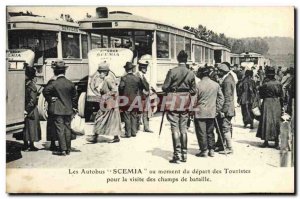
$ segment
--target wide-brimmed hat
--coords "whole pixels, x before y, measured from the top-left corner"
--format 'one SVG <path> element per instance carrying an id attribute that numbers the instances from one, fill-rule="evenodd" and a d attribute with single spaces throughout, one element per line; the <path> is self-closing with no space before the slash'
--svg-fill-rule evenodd
<path id="1" fill-rule="evenodd" d="M 131 69 L 135 67 L 131 62 L 126 62 L 125 66 L 123 67 L 127 70 Z"/>
<path id="2" fill-rule="evenodd" d="M 226 64 L 222 63 L 217 66 L 218 70 L 226 72 L 229 72 L 229 68 Z"/>
<path id="3" fill-rule="evenodd" d="M 268 67 L 265 72 L 266 75 L 275 75 L 276 73 L 275 68 L 273 67 Z"/>
<path id="4" fill-rule="evenodd" d="M 105 61 L 98 64 L 98 71 L 109 71 L 110 70 L 109 67 L 109 63 L 108 63 Z"/>
<path id="5" fill-rule="evenodd" d="M 52 61 L 51 65 L 51 69 L 52 68 L 56 70 L 64 70 L 69 67 L 67 66 L 66 66 L 64 61 L 62 60 L 55 60 L 57 61 Z"/>
<path id="6" fill-rule="evenodd" d="M 32 79 L 32 78 L 36 77 L 36 72 L 35 68 L 27 66 L 25 69 L 25 74 L 28 78 Z"/>

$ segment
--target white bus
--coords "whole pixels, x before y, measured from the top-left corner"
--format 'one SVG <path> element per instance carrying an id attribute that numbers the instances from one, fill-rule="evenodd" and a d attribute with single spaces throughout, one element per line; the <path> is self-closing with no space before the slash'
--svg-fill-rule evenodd
<path id="1" fill-rule="evenodd" d="M 53 72 L 51 66 L 52 61 L 56 59 L 63 59 L 69 67 L 66 73 L 67 78 L 76 84 L 79 93 L 85 91 L 87 82 L 88 68 L 87 54 L 88 52 L 88 45 L 87 36 L 85 32 L 80 31 L 78 23 L 71 21 L 68 15 L 63 15 L 58 19 L 51 19 L 41 16 L 35 15 L 31 13 L 15 12 L 8 12 L 7 26 L 8 50 L 23 49 L 29 49 L 33 51 L 35 55 L 33 65 L 37 70 L 37 84 L 40 92 L 42 91 L 43 87 L 53 75 Z M 46 119 L 47 115 L 46 113 L 47 105 L 43 96 L 40 94 L 38 107 L 41 117 Z M 9 84 L 13 84 L 10 81 Z"/>
<path id="2" fill-rule="evenodd" d="M 169 69 L 176 67 L 178 63 L 176 58 L 179 51 L 184 50 L 188 53 L 188 63 L 190 66 L 209 65 L 213 65 L 216 63 L 225 61 L 230 62 L 229 49 L 222 45 L 201 40 L 196 38 L 194 34 L 184 29 L 146 18 L 134 15 L 130 13 L 121 11 L 116 11 L 108 12 L 107 8 L 103 7 L 96 8 L 96 17 L 92 17 L 81 20 L 79 20 L 79 29 L 87 33 L 88 37 L 88 49 L 91 50 L 95 48 L 93 45 L 95 39 L 95 35 L 98 35 L 98 42 L 102 48 L 128 48 L 132 50 L 134 55 L 133 64 L 137 64 L 137 60 L 142 56 L 147 54 L 152 56 L 151 65 L 148 71 L 151 86 L 152 85 L 158 93 L 162 91 L 161 88 L 167 73 Z M 120 67 L 119 71 L 124 71 L 124 69 Z M 112 71 L 117 74 L 117 71 Z"/>

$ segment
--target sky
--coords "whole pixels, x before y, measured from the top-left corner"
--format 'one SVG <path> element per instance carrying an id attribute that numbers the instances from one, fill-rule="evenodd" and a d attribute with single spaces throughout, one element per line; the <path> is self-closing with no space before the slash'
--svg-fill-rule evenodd
<path id="1" fill-rule="evenodd" d="M 225 33 L 226 36 L 235 38 L 275 36 L 294 38 L 294 7 L 194 7 L 166 7 L 162 6 L 156 7 L 124 7 L 108 7 L 109 11 L 117 10 L 130 12 L 134 14 L 163 22 L 182 28 L 184 26 L 189 26 L 196 27 L 200 24 L 217 33 Z M 95 6 L 59 7 L 50 6 L 52 7 L 8 7 L 8 11 L 31 11 L 35 14 L 41 15 L 52 18 L 59 18 L 61 13 L 70 14 L 73 19 L 78 20 L 85 18 L 86 13 L 88 13 L 95 17 Z"/>

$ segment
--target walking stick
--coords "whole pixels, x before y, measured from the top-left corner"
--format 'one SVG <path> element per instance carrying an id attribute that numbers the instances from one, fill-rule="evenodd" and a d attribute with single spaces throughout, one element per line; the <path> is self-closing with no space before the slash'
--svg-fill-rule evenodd
<path id="1" fill-rule="evenodd" d="M 216 118 L 215 117 L 216 128 L 217 126 L 217 131 L 220 137 L 222 144 L 222 145 L 224 149 L 225 154 L 227 157 L 227 153 L 223 140 L 219 126 Z"/>
<path id="2" fill-rule="evenodd" d="M 161 123 L 160 124 L 159 137 L 160 137 L 163 124 L 165 113 L 166 112 L 164 109 L 162 116 Z"/>

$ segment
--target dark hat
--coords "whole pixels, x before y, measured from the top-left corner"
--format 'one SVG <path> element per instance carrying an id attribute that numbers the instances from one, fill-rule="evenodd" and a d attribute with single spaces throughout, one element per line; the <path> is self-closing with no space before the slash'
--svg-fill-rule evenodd
<path id="1" fill-rule="evenodd" d="M 267 74 L 265 75 L 275 75 L 276 74 L 275 69 L 276 68 L 270 67 L 267 68 L 265 73 Z"/>
<path id="2" fill-rule="evenodd" d="M 123 67 L 127 70 L 131 69 L 135 67 L 131 62 L 126 62 L 126 65 Z"/>
<path id="3" fill-rule="evenodd" d="M 188 54 L 183 50 L 182 50 L 178 53 L 177 58 L 177 60 L 180 62 L 187 62 Z"/>
<path id="4" fill-rule="evenodd" d="M 54 60 L 56 61 L 52 61 L 51 66 L 54 70 L 64 70 L 69 66 L 66 66 L 64 61 L 62 60 Z"/>
<path id="5" fill-rule="evenodd" d="M 110 70 L 109 67 L 109 63 L 108 63 L 105 61 L 98 64 L 98 71 L 109 71 Z"/>
<path id="6" fill-rule="evenodd" d="M 198 70 L 197 74 L 198 72 L 198 75 L 202 74 L 201 75 L 205 74 L 209 74 L 211 72 L 209 67 L 199 67 Z"/>
<path id="7" fill-rule="evenodd" d="M 31 79 L 35 77 L 36 75 L 36 70 L 32 67 L 27 66 L 25 69 L 25 75 L 29 78 Z"/>

